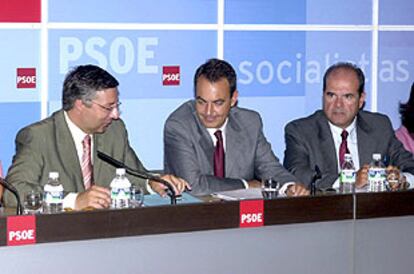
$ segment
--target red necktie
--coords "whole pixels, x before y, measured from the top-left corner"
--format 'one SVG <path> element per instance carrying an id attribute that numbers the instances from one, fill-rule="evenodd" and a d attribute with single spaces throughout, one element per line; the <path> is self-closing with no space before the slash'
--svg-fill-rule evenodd
<path id="1" fill-rule="evenodd" d="M 217 130 L 214 134 L 216 136 L 217 140 L 217 141 L 214 153 L 214 176 L 221 177 L 219 178 L 224 178 L 225 174 L 225 159 L 223 141 L 222 134 L 221 130 Z"/>
<path id="2" fill-rule="evenodd" d="M 84 185 L 86 190 L 90 188 L 92 186 L 93 182 L 93 170 L 91 156 L 91 139 L 90 134 L 86 135 L 82 142 L 83 147 L 82 164 L 81 166 Z"/>
<path id="3" fill-rule="evenodd" d="M 348 132 L 345 130 L 343 130 L 342 134 L 341 132 L 342 141 L 339 148 L 339 158 L 341 168 L 344 162 L 344 158 L 346 153 L 349 153 L 349 148 L 348 150 L 347 142 Z"/>

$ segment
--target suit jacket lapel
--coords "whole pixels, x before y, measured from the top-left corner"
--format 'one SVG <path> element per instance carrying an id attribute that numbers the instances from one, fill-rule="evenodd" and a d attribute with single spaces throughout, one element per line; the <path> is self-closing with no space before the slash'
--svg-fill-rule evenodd
<path id="1" fill-rule="evenodd" d="M 336 153 L 335 146 L 333 138 L 331 131 L 329 127 L 328 121 L 324 115 L 323 118 L 318 120 L 318 137 L 320 144 L 319 148 L 321 152 L 322 157 L 321 162 L 326 164 L 325 168 L 327 172 L 334 174 L 339 174 L 337 163 L 338 161 Z M 323 168 L 322 166 L 318 168 Z"/>
<path id="2" fill-rule="evenodd" d="M 193 114 L 194 119 L 196 120 L 197 128 L 199 139 L 199 144 L 207 160 L 203 165 L 208 167 L 208 169 L 209 173 L 213 174 L 214 172 L 213 164 L 214 150 L 214 145 L 208 132 L 204 126 L 201 123 L 196 113 L 194 106 L 194 104 L 192 104 Z"/>
<path id="3" fill-rule="evenodd" d="M 375 149 L 375 144 L 370 137 L 371 128 L 368 123 L 364 120 L 360 114 L 358 114 L 357 119 L 357 133 L 358 151 L 360 166 L 362 167 L 363 164 L 367 164 L 371 162 L 372 157 L 372 153 Z"/>
<path id="4" fill-rule="evenodd" d="M 98 134 L 94 134 L 93 136 L 93 140 L 94 142 L 92 154 L 93 160 L 93 169 L 94 183 L 103 181 L 103 179 L 98 177 L 99 174 L 103 174 L 100 170 L 102 167 L 102 161 L 98 160 L 97 155 L 97 151 L 102 149 L 102 151 L 106 151 L 103 148 L 103 144 L 101 139 L 99 135 Z"/>
<path id="5" fill-rule="evenodd" d="M 63 110 L 56 113 L 55 120 L 55 126 L 56 150 L 57 156 L 62 163 L 64 163 L 63 168 L 68 175 L 72 175 L 72 178 L 71 178 L 76 185 L 78 190 L 84 190 L 83 179 L 78 156 L 71 132 L 68 127 L 65 119 Z"/>
<path id="6" fill-rule="evenodd" d="M 244 136 L 241 133 L 242 128 L 238 122 L 230 112 L 229 118 L 226 128 L 226 142 L 225 165 L 225 172 L 226 176 L 233 174 L 240 174 L 240 171 L 236 171 L 236 163 L 242 159 L 243 155 L 241 152 L 246 149 L 243 146 L 247 143 L 243 139 Z"/>

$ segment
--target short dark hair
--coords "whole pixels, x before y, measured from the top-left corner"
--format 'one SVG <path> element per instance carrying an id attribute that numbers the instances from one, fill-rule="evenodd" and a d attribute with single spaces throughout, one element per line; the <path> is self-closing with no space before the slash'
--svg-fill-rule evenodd
<path id="1" fill-rule="evenodd" d="M 414 133 L 414 82 L 412 83 L 411 90 L 409 100 L 405 103 L 400 103 L 399 106 L 399 112 L 401 116 L 401 122 L 403 126 L 407 128 L 407 129 L 410 133 Z"/>
<path id="2" fill-rule="evenodd" d="M 326 90 L 327 80 L 330 75 L 334 72 L 341 69 L 353 71 L 356 75 L 358 79 L 359 83 L 358 92 L 360 96 L 364 92 L 365 86 L 365 77 L 363 72 L 359 67 L 352 63 L 346 62 L 338 62 L 327 69 L 323 78 L 323 91 L 325 91 Z"/>
<path id="3" fill-rule="evenodd" d="M 69 71 L 66 76 L 63 84 L 62 101 L 62 108 L 67 111 L 73 108 L 74 102 L 78 99 L 82 100 L 82 102 L 86 104 L 90 104 L 91 100 L 96 96 L 96 92 L 99 91 L 110 88 L 116 88 L 120 83 L 109 73 L 103 69 L 97 66 L 88 64 L 90 65 L 84 65 L 78 66 Z"/>
<path id="4" fill-rule="evenodd" d="M 237 78 L 236 73 L 232 66 L 227 62 L 223 60 L 213 58 L 208 60 L 197 69 L 194 78 L 194 93 L 196 96 L 196 90 L 197 82 L 200 77 L 205 77 L 208 81 L 213 83 L 218 81 L 224 77 L 228 82 L 230 87 L 230 97 L 232 97 L 234 93 L 237 88 Z"/>

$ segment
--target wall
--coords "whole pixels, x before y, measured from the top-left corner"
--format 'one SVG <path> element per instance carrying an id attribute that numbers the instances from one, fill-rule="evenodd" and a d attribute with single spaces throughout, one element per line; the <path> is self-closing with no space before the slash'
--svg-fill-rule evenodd
<path id="1" fill-rule="evenodd" d="M 288 121 L 311 113 L 321 106 L 322 77 L 326 67 L 339 60 L 354 61 L 363 68 L 367 77 L 367 95 L 366 109 L 389 114 L 395 128 L 399 126 L 398 103 L 407 100 L 414 73 L 414 3 L 409 0 L 336 1 L 328 0 L 255 1 L 245 0 L 190 0 L 170 1 L 166 0 L 118 1 L 80 0 L 63 1 L 17 0 L 12 1 L 0 0 L 0 129 L 0 156 L 6 169 L 14 153 L 14 137 L 20 128 L 47 116 L 60 107 L 62 81 L 68 69 L 79 64 L 91 63 L 101 65 L 121 81 L 122 116 L 127 125 L 132 145 L 146 166 L 151 169 L 161 169 L 163 155 L 162 132 L 165 119 L 180 104 L 193 96 L 192 79 L 196 67 L 211 57 L 224 58 L 233 64 L 238 73 L 239 105 L 257 110 L 262 114 L 266 134 L 278 156 L 282 159 L 284 150 L 283 127 Z M 179 67 L 180 79 L 178 85 L 163 85 L 163 71 L 175 70 Z"/>

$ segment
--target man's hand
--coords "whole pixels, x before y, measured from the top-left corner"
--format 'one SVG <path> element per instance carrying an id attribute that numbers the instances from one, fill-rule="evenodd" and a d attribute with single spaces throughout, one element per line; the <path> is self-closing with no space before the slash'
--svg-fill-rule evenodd
<path id="1" fill-rule="evenodd" d="M 405 188 L 406 186 L 406 177 L 400 172 L 399 168 L 395 166 L 389 165 L 386 169 L 386 174 L 388 185 L 392 191 L 393 191 Z"/>
<path id="2" fill-rule="evenodd" d="M 81 210 L 87 207 L 92 207 L 98 209 L 109 208 L 109 207 L 111 203 L 110 190 L 100 186 L 94 185 L 86 191 L 78 194 L 75 203 L 75 210 Z"/>
<path id="3" fill-rule="evenodd" d="M 246 183 L 248 183 L 248 187 L 251 188 L 261 188 L 262 186 L 261 182 L 257 180 L 251 180 Z"/>
<path id="4" fill-rule="evenodd" d="M 369 166 L 368 164 L 364 164 L 363 167 L 358 170 L 356 177 L 356 185 L 355 183 L 356 188 L 362 188 L 367 185 L 368 181 L 368 172 Z"/>
<path id="5" fill-rule="evenodd" d="M 288 197 L 295 196 L 308 196 L 310 193 L 306 186 L 301 183 L 295 183 L 287 188 L 286 193 Z"/>
<path id="6" fill-rule="evenodd" d="M 170 183 L 176 195 L 180 195 L 182 192 L 186 190 L 186 189 L 191 190 L 191 186 L 184 179 L 177 177 L 173 175 L 167 174 L 168 175 L 164 175 L 160 178 Z M 161 183 L 150 180 L 149 184 L 153 190 L 159 194 L 160 196 L 165 197 L 166 195 L 166 191 L 167 187 L 162 184 Z"/>

